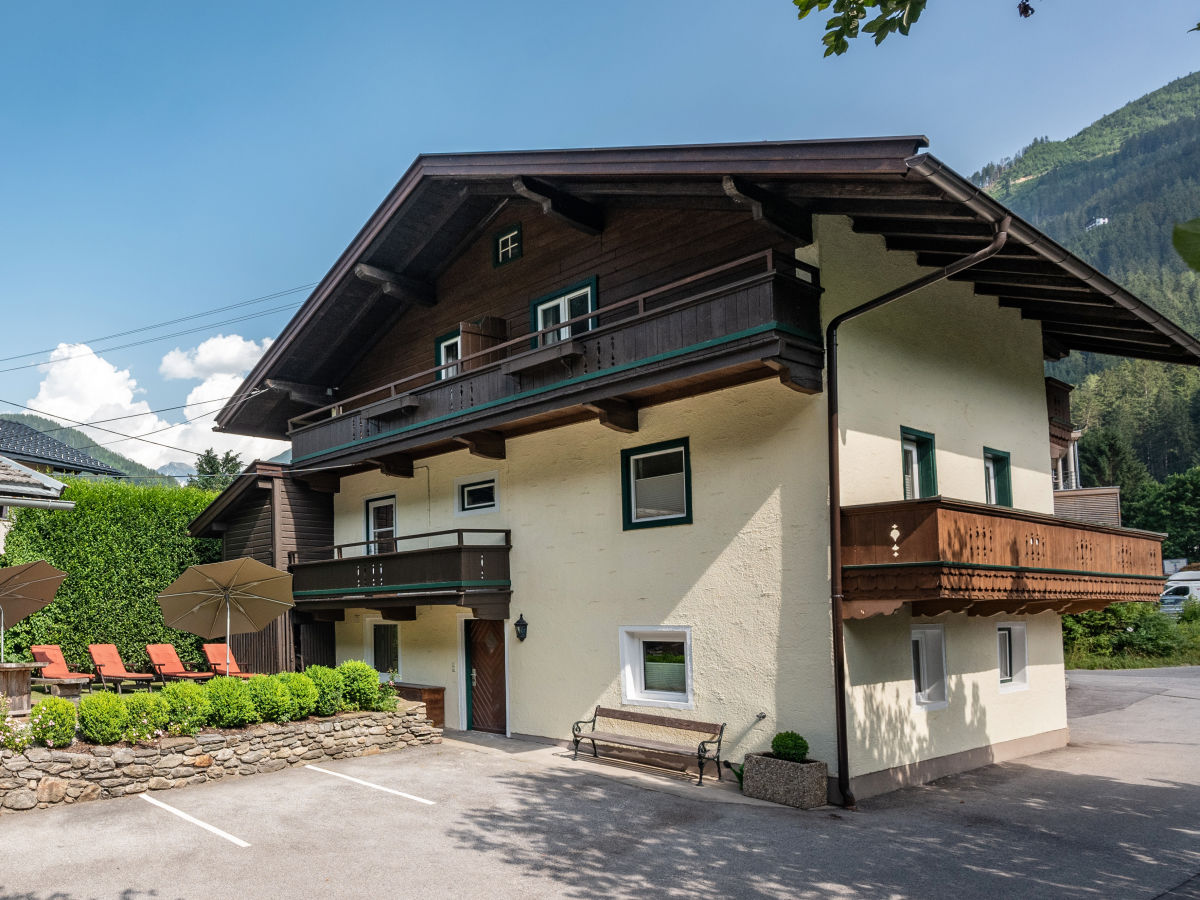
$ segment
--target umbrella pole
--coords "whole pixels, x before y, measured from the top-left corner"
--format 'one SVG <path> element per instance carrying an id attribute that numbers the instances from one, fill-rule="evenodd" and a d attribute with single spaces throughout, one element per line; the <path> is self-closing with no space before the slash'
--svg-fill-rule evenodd
<path id="1" fill-rule="evenodd" d="M 226 675 L 230 675 L 230 650 L 229 646 L 230 634 L 230 607 L 229 590 L 225 589 L 224 596 L 226 611 Z"/>

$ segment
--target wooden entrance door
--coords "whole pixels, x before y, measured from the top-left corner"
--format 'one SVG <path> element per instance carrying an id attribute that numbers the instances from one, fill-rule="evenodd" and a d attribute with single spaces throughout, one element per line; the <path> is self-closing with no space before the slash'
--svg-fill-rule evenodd
<path id="1" fill-rule="evenodd" d="M 506 733 L 504 622 L 500 620 L 466 620 L 464 624 L 467 662 L 466 678 L 468 694 L 468 729 L 502 734 Z"/>

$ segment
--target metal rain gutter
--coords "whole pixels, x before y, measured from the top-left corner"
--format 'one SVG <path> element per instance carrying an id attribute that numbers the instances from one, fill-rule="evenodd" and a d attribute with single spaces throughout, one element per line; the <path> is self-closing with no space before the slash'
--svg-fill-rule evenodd
<path id="1" fill-rule="evenodd" d="M 855 804 L 849 777 L 845 650 L 842 608 L 843 594 L 841 528 L 839 409 L 837 354 L 837 336 L 839 327 L 847 321 L 884 306 L 969 268 L 995 255 L 1005 246 L 1012 223 L 1012 217 L 1001 207 L 1002 216 L 985 216 L 996 229 L 993 239 L 987 246 L 936 271 L 888 292 L 838 315 L 828 325 L 826 331 L 827 377 L 827 413 L 830 554 L 831 562 L 831 603 L 837 744 L 837 783 L 843 807 L 853 808 Z"/>

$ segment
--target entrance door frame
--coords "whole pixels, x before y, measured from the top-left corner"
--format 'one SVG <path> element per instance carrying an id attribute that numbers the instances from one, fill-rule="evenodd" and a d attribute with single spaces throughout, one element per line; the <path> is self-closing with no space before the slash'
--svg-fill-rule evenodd
<path id="1" fill-rule="evenodd" d="M 473 614 L 459 614 L 456 626 L 458 647 L 457 651 L 458 693 L 459 730 L 468 731 L 467 685 L 470 673 L 467 664 L 467 653 L 465 631 L 465 622 L 476 619 Z M 511 680 L 510 657 L 510 630 L 507 626 L 509 620 L 505 619 L 502 629 L 504 650 L 505 696 L 505 737 L 511 737 Z"/>

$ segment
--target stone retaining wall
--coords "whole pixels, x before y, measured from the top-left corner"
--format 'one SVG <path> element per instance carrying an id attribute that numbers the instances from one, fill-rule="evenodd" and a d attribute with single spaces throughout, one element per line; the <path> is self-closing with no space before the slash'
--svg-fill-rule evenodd
<path id="1" fill-rule="evenodd" d="M 363 712 L 286 724 L 266 723 L 228 733 L 202 733 L 194 737 L 165 737 L 155 744 L 126 747 L 95 746 L 78 753 L 33 747 L 20 754 L 0 750 L 0 814 L 178 787 L 226 778 L 266 773 L 319 760 L 363 756 L 403 747 L 440 742 L 442 733 L 426 716 L 425 704 L 401 704 L 395 712 Z"/>

